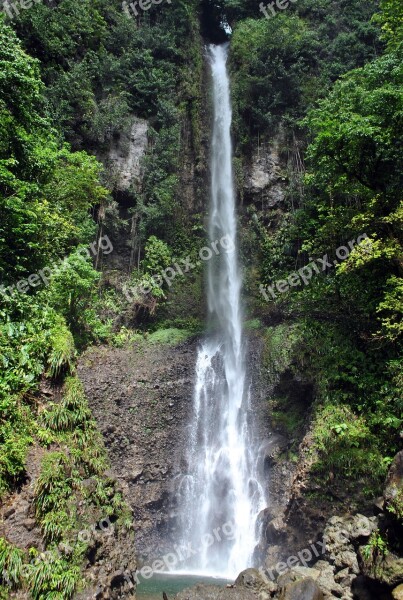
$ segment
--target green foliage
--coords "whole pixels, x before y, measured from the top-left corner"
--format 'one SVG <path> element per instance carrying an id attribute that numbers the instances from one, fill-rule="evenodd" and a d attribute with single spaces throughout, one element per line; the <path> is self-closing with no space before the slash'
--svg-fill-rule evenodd
<path id="1" fill-rule="evenodd" d="M 363 548 L 362 553 L 363 556 L 366 561 L 373 561 L 377 559 L 386 557 L 389 552 L 388 550 L 387 543 L 382 537 L 379 531 L 376 531 L 371 534 L 368 544 Z"/>
<path id="2" fill-rule="evenodd" d="M 308 113 L 302 124 L 309 136 L 303 171 L 299 172 L 290 161 L 289 181 L 299 177 L 299 190 L 290 189 L 286 215 L 257 213 L 252 221 L 261 247 L 261 281 L 269 285 L 324 255 L 331 266 L 313 275 L 307 285 L 293 288 L 274 302 L 274 307 L 293 323 L 298 336 L 290 345 L 279 327 L 266 342 L 273 377 L 287 367 L 302 373 L 314 383 L 318 402 L 314 407 L 314 446 L 318 454 L 315 469 L 322 479 L 331 471 L 337 482 L 344 478 L 347 486 L 358 478 L 367 493 L 380 488 L 391 458 L 399 449 L 399 434 L 403 420 L 401 365 L 402 335 L 402 213 L 401 194 L 403 159 L 401 146 L 395 142 L 402 136 L 403 83 L 402 48 L 396 41 L 399 34 L 395 32 L 385 54 L 340 78 L 314 108 L 308 96 L 301 94 L 295 115 Z M 326 2 L 317 7 L 316 18 L 311 3 L 302 1 L 296 10 L 302 29 L 323 13 Z M 263 53 L 259 35 L 264 38 L 266 25 L 252 24 L 256 37 L 251 39 Z M 383 22 L 390 20 L 389 9 L 397 15 L 401 9 L 392 3 L 384 2 Z M 323 60 L 323 54 L 317 65 L 327 77 L 337 65 Z M 336 251 L 351 242 L 356 245 L 348 250 L 348 257 L 341 262 Z M 240 39 L 236 59 L 243 58 L 249 74 L 251 58 L 244 56 Z M 321 36 L 334 17 L 330 12 L 315 34 Z M 311 72 L 301 71 L 305 87 Z M 280 108 L 280 116 L 290 115 L 287 100 L 287 109 Z M 357 3 L 351 3 L 346 12 L 357 10 Z M 354 242 L 364 233 L 368 237 L 359 244 Z M 295 152 L 295 142 L 288 147 L 291 153 Z M 358 26 L 356 13 L 351 25 Z M 398 31 L 397 20 L 391 29 Z M 338 43 L 346 42 L 338 34 Z M 270 99 L 263 106 L 270 107 Z"/>
<path id="3" fill-rule="evenodd" d="M 128 344 L 132 344 L 137 342 L 141 343 L 144 339 L 143 335 L 137 332 L 131 330 L 123 326 L 117 333 L 111 336 L 111 341 L 112 345 L 119 348 L 126 346 Z"/>
<path id="4" fill-rule="evenodd" d="M 96 228 L 88 213 L 90 207 L 104 199 L 108 192 L 99 184 L 100 164 L 84 152 L 71 153 L 67 147 L 59 148 L 56 137 L 44 115 L 43 93 L 44 89 L 39 77 L 38 62 L 26 55 L 12 30 L 0 20 L 0 61 L 1 65 L 0 94 L 0 275 L 3 283 L 15 283 L 17 279 L 35 273 L 80 242 L 88 243 Z"/>
<path id="5" fill-rule="evenodd" d="M 374 16 L 374 21 L 381 23 L 382 27 L 383 37 L 387 42 L 390 49 L 396 48 L 403 40 L 403 8 L 402 3 L 398 0 L 381 0 L 380 3 L 381 12 Z"/>
<path id="6" fill-rule="evenodd" d="M 403 330 L 403 278 L 399 278 L 393 275 L 386 281 L 386 289 L 384 299 L 378 306 L 377 311 L 381 316 L 382 332 L 386 338 L 393 342 L 402 338 Z"/>
<path id="7" fill-rule="evenodd" d="M 272 426 L 276 429 L 282 430 L 284 429 L 288 436 L 293 437 L 300 428 L 303 421 L 301 411 L 294 407 L 290 407 L 284 400 L 275 398 L 271 403 L 270 418 Z M 273 406 L 278 407 L 278 410 L 273 410 Z"/>
<path id="8" fill-rule="evenodd" d="M 46 294 L 47 301 L 58 313 L 62 314 L 70 328 L 79 340 L 85 339 L 85 335 L 91 337 L 91 326 L 93 326 L 94 315 L 91 309 L 96 296 L 96 286 L 101 276 L 93 267 L 89 258 L 81 251 L 85 251 L 85 247 L 79 247 L 78 250 L 65 259 L 61 268 L 53 276 Z"/>
<path id="9" fill-rule="evenodd" d="M 140 244 L 153 233 L 172 242 L 177 231 L 184 228 L 185 214 L 176 196 L 181 152 L 181 122 L 186 114 L 191 122 L 191 133 L 196 151 L 200 152 L 200 86 L 203 66 L 199 49 L 198 26 L 199 1 L 188 0 L 174 5 L 154 7 L 135 18 L 129 18 L 122 9 L 121 1 L 115 0 L 86 0 L 77 5 L 77 0 L 59 0 L 57 10 L 46 2 L 36 4 L 29 10 L 21 11 L 14 21 L 17 32 L 29 53 L 39 59 L 52 123 L 76 149 L 87 148 L 99 152 L 100 148 L 107 150 L 111 142 L 130 130 L 133 115 L 150 120 L 150 151 L 145 161 L 145 175 L 141 194 L 133 190 L 128 191 L 136 213 L 141 219 Z"/>
<path id="10" fill-rule="evenodd" d="M 392 499 L 388 503 L 387 510 L 395 516 L 399 521 L 403 522 L 403 489 L 396 489 L 396 492 Z"/>
<path id="11" fill-rule="evenodd" d="M 254 331 L 255 330 L 259 330 L 262 328 L 262 324 L 260 320 L 258 319 L 252 319 L 250 320 L 249 320 L 244 323 L 244 327 L 246 330 L 250 330 Z"/>
<path id="12" fill-rule="evenodd" d="M 77 429 L 86 429 L 91 423 L 91 415 L 87 405 L 81 384 L 78 379 L 71 377 L 66 380 L 65 385 L 65 391 L 61 402 L 48 408 L 44 415 L 44 421 L 52 430 L 61 432 L 64 431 L 73 431 L 77 434 Z"/>
<path id="13" fill-rule="evenodd" d="M 250 146 L 250 136 L 255 138 L 258 132 L 264 137 L 282 121 L 295 126 L 298 118 L 304 115 L 307 108 L 326 93 L 332 83 L 341 75 L 376 56 L 376 50 L 379 46 L 377 28 L 369 22 L 377 6 L 377 2 L 367 2 L 364 7 L 361 1 L 337 3 L 327 0 L 319 4 L 311 0 L 302 0 L 270 19 L 264 18 L 256 4 L 228 0 L 222 3 L 234 25 L 231 48 L 231 60 L 234 82 L 233 91 L 236 128 L 241 146 Z"/>
<path id="14" fill-rule="evenodd" d="M 69 600 L 72 598 L 78 583 L 82 580 L 79 566 L 70 564 L 66 559 L 62 558 L 55 553 L 52 557 L 48 554 L 46 560 L 40 560 L 32 567 L 29 579 L 29 584 L 33 600 L 44 600 L 50 598 L 60 600 Z"/>
<path id="15" fill-rule="evenodd" d="M 376 489 L 381 489 L 387 470 L 387 465 L 382 459 L 382 455 L 377 448 L 377 439 L 370 431 L 364 417 L 357 417 L 348 406 L 329 404 L 317 409 L 313 432 L 315 446 L 319 454 L 319 460 L 315 466 L 315 470 L 325 475 L 331 472 L 338 478 L 357 479 L 372 482 Z"/>
<path id="16" fill-rule="evenodd" d="M 172 226 L 176 219 L 180 219 L 179 204 L 176 198 L 176 192 L 179 182 L 176 174 L 179 166 L 180 144 L 180 129 L 178 123 L 179 114 L 171 103 L 162 107 L 161 118 L 164 124 L 159 131 L 151 132 L 151 142 L 153 146 L 153 152 L 147 156 L 145 163 L 146 172 L 144 180 L 144 190 L 142 203 L 143 221 L 143 229 L 145 234 L 153 232 L 165 239 L 174 239 L 174 230 Z"/>
<path id="17" fill-rule="evenodd" d="M 51 378 L 58 377 L 63 371 L 72 372 L 76 356 L 76 352 L 73 337 L 65 322 L 65 321 L 61 315 L 57 315 L 55 319 L 56 322 L 50 332 L 50 344 L 51 348 L 48 360 L 49 368 L 49 374 Z"/>
<path id="18" fill-rule="evenodd" d="M 264 364 L 269 378 L 272 383 L 276 383 L 279 376 L 287 371 L 292 371 L 297 366 L 296 353 L 298 354 L 296 347 L 301 339 L 301 332 L 299 327 L 295 325 L 282 324 L 275 327 L 271 327 L 266 329 L 264 338 L 265 342 Z"/>
<path id="19" fill-rule="evenodd" d="M 4 538 L 0 538 L 0 582 L 4 581 L 14 587 L 19 584 L 21 577 L 21 570 L 24 560 L 24 551 L 9 544 Z"/>
<path id="20" fill-rule="evenodd" d="M 151 236 L 146 242 L 144 252 L 145 254 L 142 266 L 146 272 L 152 276 L 161 274 L 165 269 L 171 265 L 172 261 L 172 254 L 167 244 L 155 236 Z"/>
<path id="21" fill-rule="evenodd" d="M 192 332 L 186 330 L 182 330 L 174 328 L 169 328 L 171 329 L 158 330 L 153 333 L 149 335 L 147 339 L 149 343 L 154 344 L 165 344 L 174 346 L 179 344 L 185 341 L 192 336 Z"/>
<path id="22" fill-rule="evenodd" d="M 70 462 L 67 456 L 62 451 L 48 453 L 42 461 L 41 472 L 36 482 L 34 504 L 37 517 L 43 526 L 45 525 L 45 535 L 49 535 L 46 540 L 51 541 L 59 540 L 64 529 L 66 514 L 66 507 L 72 493 L 72 473 L 69 474 L 70 466 Z M 49 518 L 51 512 L 54 519 L 57 523 L 62 522 L 60 527 L 53 526 Z M 54 535 L 56 530 L 59 535 Z"/>
<path id="23" fill-rule="evenodd" d="M 1 413 L 0 422 L 0 446 L 1 450 L 0 463 L 0 496 L 9 489 L 10 485 L 15 484 L 22 480 L 25 472 L 25 460 L 30 445 L 33 441 L 30 429 L 31 421 L 31 416 L 29 410 L 25 407 L 20 407 L 20 399 L 16 398 L 10 398 L 9 402 L 3 401 L 0 406 Z M 6 415 L 9 415 L 10 419 L 6 421 Z"/>

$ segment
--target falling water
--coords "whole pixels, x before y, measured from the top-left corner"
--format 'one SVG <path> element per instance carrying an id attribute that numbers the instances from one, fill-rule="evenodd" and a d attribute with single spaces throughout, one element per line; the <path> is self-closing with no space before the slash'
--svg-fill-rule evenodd
<path id="1" fill-rule="evenodd" d="M 263 489 L 258 479 L 256 455 L 250 429 L 250 396 L 245 371 L 240 294 L 241 284 L 236 248 L 237 238 L 232 166 L 230 89 L 226 67 L 227 47 L 211 45 L 209 51 L 213 88 L 214 119 L 211 156 L 211 202 L 209 222 L 209 236 L 211 242 L 225 238 L 227 242 L 220 255 L 208 262 L 208 302 L 210 326 L 214 333 L 205 340 L 198 352 L 194 398 L 194 409 L 188 453 L 189 471 L 182 479 L 179 489 L 182 536 L 182 545 L 191 547 L 196 553 L 187 565 L 189 571 L 232 578 L 251 564 L 253 552 L 257 542 L 256 521 L 258 514 L 265 506 Z"/>

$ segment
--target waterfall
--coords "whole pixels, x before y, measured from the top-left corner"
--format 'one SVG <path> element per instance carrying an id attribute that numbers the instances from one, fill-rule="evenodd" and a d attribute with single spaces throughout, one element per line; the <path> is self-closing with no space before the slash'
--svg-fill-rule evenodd
<path id="1" fill-rule="evenodd" d="M 190 545 L 194 552 L 187 564 L 187 571 L 233 578 L 241 571 L 251 565 L 253 552 L 257 542 L 256 522 L 259 512 L 265 507 L 264 492 L 257 473 L 257 462 L 251 430 L 250 392 L 246 377 L 242 329 L 241 292 L 242 283 L 238 265 L 237 248 L 237 233 L 232 165 L 230 88 L 226 65 L 228 47 L 211 45 L 208 50 L 213 86 L 214 121 L 211 145 L 211 203 L 209 217 L 209 235 L 211 243 L 224 237 L 232 242 L 216 257 L 209 260 L 207 268 L 207 289 L 210 329 L 213 333 L 209 334 L 198 351 L 193 413 L 188 451 L 188 473 L 183 476 L 178 487 L 182 545 L 186 547 Z"/>

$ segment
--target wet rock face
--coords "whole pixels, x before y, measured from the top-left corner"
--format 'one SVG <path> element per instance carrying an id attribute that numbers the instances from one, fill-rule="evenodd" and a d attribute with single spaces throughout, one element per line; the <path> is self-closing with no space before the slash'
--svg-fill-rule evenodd
<path id="1" fill-rule="evenodd" d="M 106 348 L 92 348 L 82 356 L 78 369 L 78 374 L 84 385 L 91 410 L 104 439 L 113 472 L 125 491 L 125 495 L 134 512 L 135 542 L 140 564 L 161 557 L 171 550 L 176 535 L 175 490 L 184 461 L 192 402 L 194 379 L 194 369 L 197 341 L 192 341 L 176 347 L 141 343 L 126 349 Z"/>
<path id="2" fill-rule="evenodd" d="M 34 446 L 30 450 L 27 457 L 26 464 L 27 480 L 20 490 L 9 496 L 6 501 L 0 507 L 0 537 L 4 537 L 11 543 L 20 548 L 28 550 L 29 548 L 33 547 L 40 551 L 45 550 L 42 538 L 42 533 L 39 526 L 35 520 L 35 512 L 32 503 L 36 481 L 40 472 L 41 461 L 45 452 L 42 448 Z"/>
<path id="3" fill-rule="evenodd" d="M 286 180 L 282 172 L 278 148 L 276 142 L 271 145 L 259 148 L 252 158 L 249 166 L 245 169 L 244 178 L 244 193 L 248 202 L 259 203 L 266 208 L 272 208 L 277 206 L 283 202 L 285 197 L 285 186 Z"/>
<path id="4" fill-rule="evenodd" d="M 104 159 L 112 173 L 111 173 L 114 185 L 119 192 L 124 192 L 128 190 L 130 186 L 138 187 L 142 180 L 143 175 L 142 160 L 146 152 L 148 144 L 148 121 L 136 118 L 133 121 L 129 132 L 122 132 L 119 138 L 113 141 L 107 157 Z"/>
<path id="5" fill-rule="evenodd" d="M 76 600 L 112 600 L 128 599 L 135 598 L 135 587 L 132 574 L 136 571 L 136 563 L 134 539 L 134 534 L 123 531 L 119 533 L 112 528 L 110 535 L 100 532 L 93 535 L 88 553 L 89 558 L 85 571 L 86 586 L 84 591 L 75 596 Z"/>

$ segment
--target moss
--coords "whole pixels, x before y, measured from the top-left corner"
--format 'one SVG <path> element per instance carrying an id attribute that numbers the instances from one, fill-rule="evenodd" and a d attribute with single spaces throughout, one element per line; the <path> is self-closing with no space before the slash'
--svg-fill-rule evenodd
<path id="1" fill-rule="evenodd" d="M 288 370 L 292 372 L 297 371 L 298 367 L 298 347 L 301 337 L 301 331 L 299 326 L 295 324 L 281 324 L 274 327 L 267 328 L 264 336 L 265 344 L 265 348 L 263 360 L 265 365 L 270 382 L 274 384 L 278 382 L 280 376 Z"/>
<path id="2" fill-rule="evenodd" d="M 403 489 L 399 489 L 395 486 L 395 493 L 393 497 L 389 500 L 388 505 L 388 511 L 394 515 L 397 519 L 403 522 Z"/>
<path id="3" fill-rule="evenodd" d="M 276 402 L 276 405 L 284 410 L 270 411 L 272 424 L 275 429 L 284 430 L 289 436 L 293 436 L 301 427 L 301 412 L 296 406 L 291 406 L 283 399 Z"/>
<path id="4" fill-rule="evenodd" d="M 261 321 L 259 319 L 255 318 L 247 321 L 244 323 L 244 329 L 248 331 L 248 330 L 251 331 L 260 330 L 262 327 Z"/>
<path id="5" fill-rule="evenodd" d="M 158 344 L 177 345 L 185 341 L 190 338 L 194 334 L 190 331 L 186 330 L 182 330 L 175 328 L 170 328 L 168 329 L 158 330 L 148 336 L 148 342 L 152 344 Z"/>
<path id="6" fill-rule="evenodd" d="M 118 348 L 122 348 L 128 344 L 140 343 L 144 341 L 144 335 L 133 330 L 129 329 L 123 326 L 116 334 L 111 335 L 109 342 L 114 346 Z"/>

